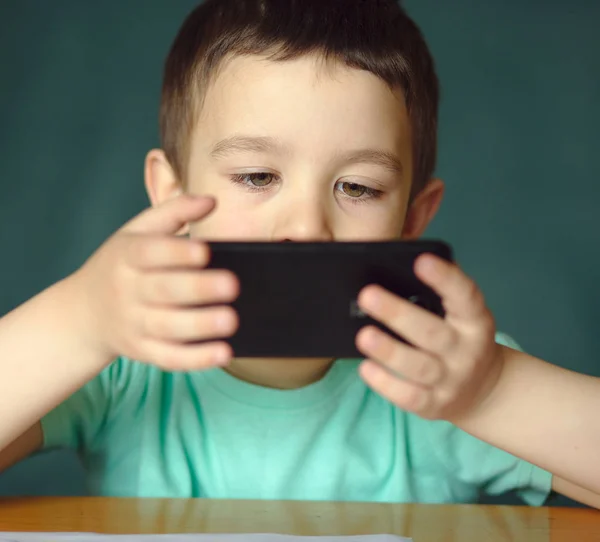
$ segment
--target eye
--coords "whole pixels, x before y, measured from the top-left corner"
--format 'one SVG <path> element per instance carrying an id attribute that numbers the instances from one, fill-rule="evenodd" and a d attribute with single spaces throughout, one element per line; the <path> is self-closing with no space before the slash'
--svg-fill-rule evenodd
<path id="1" fill-rule="evenodd" d="M 354 203 L 360 203 L 368 201 L 368 200 L 380 198 L 383 194 L 381 191 L 370 188 L 360 184 L 346 181 L 341 181 L 336 184 L 336 190 L 342 193 L 344 197 Z"/>
<path id="2" fill-rule="evenodd" d="M 268 187 L 275 181 L 277 177 L 275 174 L 268 172 L 253 172 L 249 173 L 233 174 L 230 179 L 236 184 L 239 184 L 251 190 L 260 190 Z"/>
<path id="3" fill-rule="evenodd" d="M 367 189 L 365 186 L 356 183 L 344 182 L 340 185 L 345 195 L 355 198 L 361 197 L 365 193 Z"/>

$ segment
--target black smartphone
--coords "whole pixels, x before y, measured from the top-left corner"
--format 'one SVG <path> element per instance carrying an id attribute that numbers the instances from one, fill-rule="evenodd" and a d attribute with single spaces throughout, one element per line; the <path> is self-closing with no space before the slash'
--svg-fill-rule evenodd
<path id="1" fill-rule="evenodd" d="M 313 357 L 356 358 L 362 357 L 355 345 L 356 334 L 362 327 L 371 324 L 391 333 L 389 329 L 364 314 L 357 305 L 357 297 L 363 286 L 377 284 L 440 316 L 444 317 L 444 310 L 439 296 L 416 277 L 413 270 L 415 260 L 421 253 L 431 253 L 452 262 L 452 249 L 448 244 L 437 240 L 418 240 L 414 241 L 370 242 L 209 242 L 211 257 L 209 268 L 231 270 L 240 280 L 240 295 L 232 305 L 239 315 L 239 330 L 228 341 L 237 357 Z"/>

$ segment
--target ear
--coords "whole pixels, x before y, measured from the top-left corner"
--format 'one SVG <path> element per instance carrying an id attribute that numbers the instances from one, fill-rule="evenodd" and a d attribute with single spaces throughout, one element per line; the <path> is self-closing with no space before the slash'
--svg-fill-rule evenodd
<path id="1" fill-rule="evenodd" d="M 414 198 L 408 209 L 406 219 L 403 227 L 402 238 L 407 240 L 416 239 L 422 236 L 430 222 L 433 220 L 441 204 L 445 187 L 443 181 L 439 179 L 432 179 L 427 184 Z"/>
<path id="2" fill-rule="evenodd" d="M 159 149 L 153 149 L 146 155 L 144 170 L 144 175 L 145 187 L 152 206 L 156 207 L 169 200 L 179 196 L 183 193 L 183 185 L 177 177 L 164 152 Z M 185 225 L 176 235 L 183 235 L 189 233 L 189 226 Z"/>

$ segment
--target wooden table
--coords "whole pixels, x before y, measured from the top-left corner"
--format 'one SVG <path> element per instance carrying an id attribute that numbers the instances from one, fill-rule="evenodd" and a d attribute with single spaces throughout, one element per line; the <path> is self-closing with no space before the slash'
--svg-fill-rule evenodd
<path id="1" fill-rule="evenodd" d="M 600 512 L 584 509 L 462 505 L 446 506 L 409 504 L 403 505 L 343 503 L 189 500 L 90 498 L 30 498 L 26 499 L 0 499 L 0 531 L 69 531 L 115 533 L 246 532 L 271 532 L 304 535 L 340 535 L 386 533 L 413 537 L 415 542 L 494 542 L 498 541 L 557 542 L 583 542 L 600 541 Z"/>

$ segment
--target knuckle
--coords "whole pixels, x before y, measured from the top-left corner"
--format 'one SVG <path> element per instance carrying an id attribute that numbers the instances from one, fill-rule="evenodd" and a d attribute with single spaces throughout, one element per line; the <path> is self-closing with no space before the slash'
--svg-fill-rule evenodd
<path id="1" fill-rule="evenodd" d="M 454 329 L 449 326 L 444 326 L 440 328 L 439 333 L 438 340 L 443 349 L 449 352 L 453 350 L 457 345 L 459 341 L 459 337 L 458 333 Z"/>
<path id="2" fill-rule="evenodd" d="M 139 235 L 136 244 L 135 242 L 136 252 L 136 266 L 141 267 L 150 267 L 153 263 L 161 254 L 165 252 L 165 245 L 163 240 L 155 237 L 151 238 L 152 237 L 141 238 Z"/>
<path id="3" fill-rule="evenodd" d="M 159 316 L 154 317 L 152 322 L 154 334 L 155 335 L 162 338 L 168 338 L 172 336 L 173 327 L 171 323 L 168 319 L 164 317 L 159 315 Z"/>
<path id="4" fill-rule="evenodd" d="M 457 339 L 457 335 L 451 327 L 445 324 L 440 325 L 437 321 L 436 323 L 426 326 L 423 332 L 426 340 L 430 344 L 435 345 L 440 349 L 450 349 L 455 346 Z"/>
<path id="5" fill-rule="evenodd" d="M 459 341 L 459 336 L 457 332 L 453 329 L 447 328 L 446 332 L 446 336 L 444 338 L 444 343 L 449 351 L 453 351 L 458 345 Z"/>
<path id="6" fill-rule="evenodd" d="M 428 363 L 421 360 L 417 361 L 419 362 L 414 363 L 412 369 L 413 377 L 417 382 L 421 383 L 425 383 L 428 381 L 430 373 L 430 368 L 428 367 Z"/>
<path id="7" fill-rule="evenodd" d="M 159 314 L 148 312 L 141 318 L 143 334 L 147 336 L 164 338 L 169 336 L 171 331 L 171 322 Z"/>
<path id="8" fill-rule="evenodd" d="M 186 287 L 190 295 L 199 300 L 205 300 L 207 291 L 207 289 L 213 290 L 212 285 L 201 273 L 199 275 L 195 275 L 189 278 L 189 281 Z"/>
<path id="9" fill-rule="evenodd" d="M 122 250 L 124 254 L 124 260 L 128 265 L 138 266 L 142 264 L 145 260 L 148 248 L 148 244 L 139 236 L 127 235 L 122 238 Z"/>
<path id="10" fill-rule="evenodd" d="M 173 296 L 172 288 L 168 281 L 161 277 L 155 277 L 151 278 L 149 276 L 146 280 L 146 290 L 147 298 L 154 301 L 163 302 L 169 301 Z"/>
<path id="11" fill-rule="evenodd" d="M 437 363 L 430 359 L 426 359 L 419 363 L 417 363 L 415 367 L 418 381 L 424 384 L 429 385 L 433 385 L 439 382 L 440 378 L 440 371 Z"/>
<path id="12" fill-rule="evenodd" d="M 404 310 L 402 310 L 402 307 L 396 307 L 388 313 L 387 321 L 388 319 L 390 326 L 396 329 L 403 329 L 406 327 L 407 321 L 406 315 Z"/>
<path id="13" fill-rule="evenodd" d="M 163 239 L 160 246 L 155 247 L 160 250 L 160 261 L 187 264 L 191 262 L 195 253 L 194 249 L 188 239 L 178 238 L 171 238 L 167 239 Z"/>
<path id="14" fill-rule="evenodd" d="M 440 330 L 438 326 L 432 325 L 426 325 L 423 330 L 423 334 L 425 338 L 428 342 L 431 342 L 438 339 L 440 332 Z"/>

